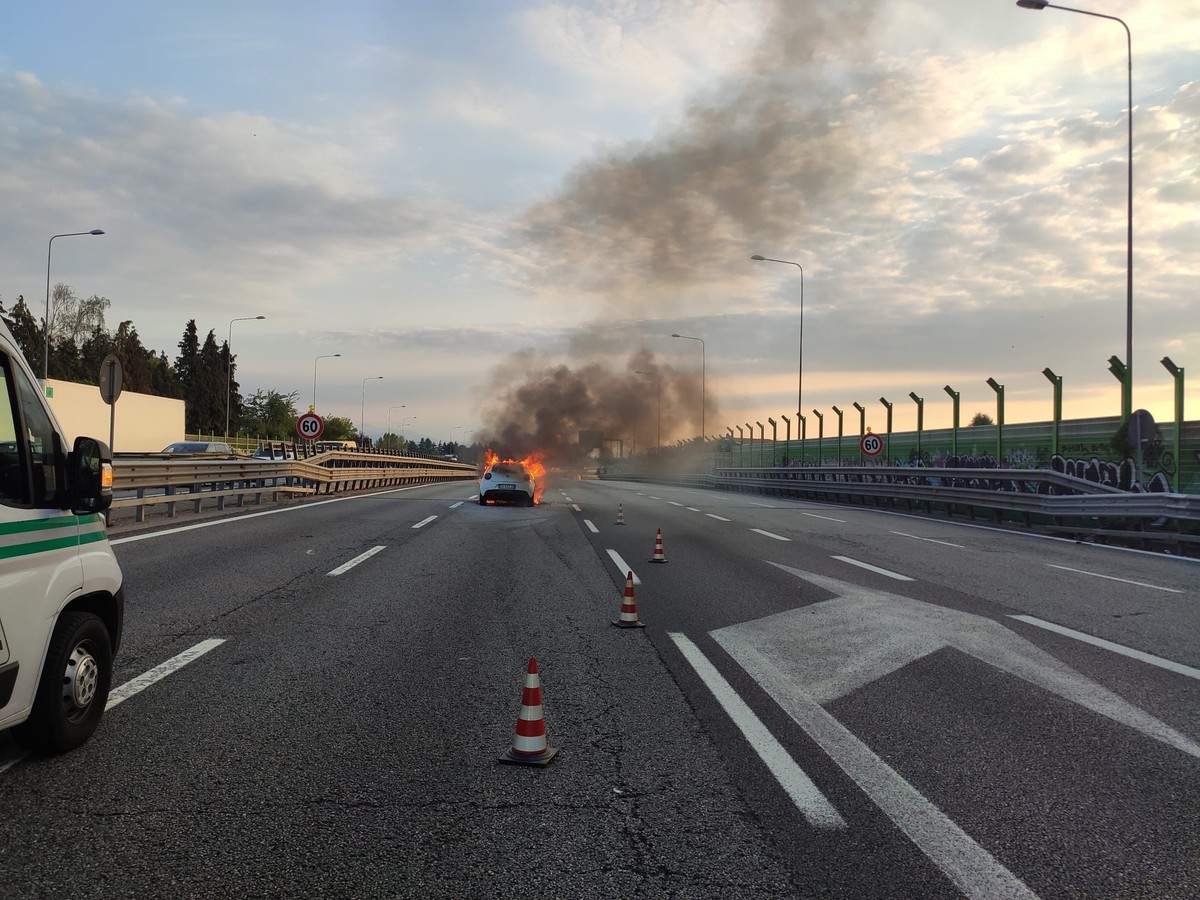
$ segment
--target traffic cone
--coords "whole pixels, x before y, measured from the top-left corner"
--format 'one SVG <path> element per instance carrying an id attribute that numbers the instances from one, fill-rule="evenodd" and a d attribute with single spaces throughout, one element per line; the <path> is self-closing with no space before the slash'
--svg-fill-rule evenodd
<path id="1" fill-rule="evenodd" d="M 536 658 L 530 657 L 522 695 L 520 712 L 516 723 L 513 744 L 498 760 L 504 763 L 546 766 L 559 750 L 548 746 L 544 720 L 538 667 Z"/>
<path id="2" fill-rule="evenodd" d="M 652 558 L 649 562 L 656 563 L 667 563 L 664 553 L 662 535 L 661 529 L 658 529 L 655 542 L 654 554 Z"/>
<path id="3" fill-rule="evenodd" d="M 620 503 L 618 509 L 618 514 L 616 524 L 625 524 L 623 512 L 623 507 Z"/>
<path id="4" fill-rule="evenodd" d="M 633 573 L 628 572 L 626 585 L 618 619 L 612 621 L 612 625 L 623 628 L 644 628 L 645 624 L 639 621 L 635 595 Z"/>

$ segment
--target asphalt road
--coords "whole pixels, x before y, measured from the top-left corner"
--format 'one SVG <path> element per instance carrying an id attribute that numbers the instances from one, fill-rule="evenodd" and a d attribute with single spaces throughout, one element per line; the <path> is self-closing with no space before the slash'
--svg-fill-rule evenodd
<path id="1" fill-rule="evenodd" d="M 338 897 L 1200 897 L 1200 563 L 868 510 L 618 482 L 552 481 L 538 509 L 476 506 L 471 482 L 343 497 L 110 533 L 127 582 L 127 632 L 118 662 L 116 699 L 92 742 L 65 757 L 29 758 L 0 736 L 0 883 L 4 897 L 309 896 Z M 545 769 L 498 764 L 512 742 L 528 658 L 538 659 L 548 740 L 560 753 Z M 641 629 L 615 629 L 628 570 L 634 572 Z M 665 563 L 650 562 L 661 528 Z"/>

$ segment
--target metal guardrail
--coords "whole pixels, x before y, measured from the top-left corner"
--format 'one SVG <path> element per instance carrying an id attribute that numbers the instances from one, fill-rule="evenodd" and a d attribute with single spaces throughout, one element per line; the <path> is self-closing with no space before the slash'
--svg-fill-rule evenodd
<path id="1" fill-rule="evenodd" d="M 450 461 L 345 450 L 328 452 L 305 459 L 269 460 L 237 456 L 214 458 L 210 455 L 122 454 L 114 458 L 114 510 L 134 509 L 136 522 L 144 522 L 149 508 L 165 504 L 167 517 L 174 517 L 179 503 L 190 504 L 197 513 L 207 501 L 221 511 L 229 501 L 239 507 L 248 502 L 277 501 L 282 497 L 337 493 L 374 488 L 471 479 L 477 477 L 473 466 Z"/>
<path id="2" fill-rule="evenodd" d="M 899 467 L 829 467 L 825 468 L 751 468 L 717 469 L 710 474 L 609 473 L 608 478 L 790 496 L 833 502 L 857 502 L 892 508 L 902 505 L 909 510 L 944 511 L 948 516 L 963 515 L 973 518 L 982 513 L 999 522 L 1007 514 L 1028 526 L 1050 531 L 1160 543 L 1164 541 L 1200 550 L 1200 495 L 1132 492 L 1047 470 L 946 469 Z"/>

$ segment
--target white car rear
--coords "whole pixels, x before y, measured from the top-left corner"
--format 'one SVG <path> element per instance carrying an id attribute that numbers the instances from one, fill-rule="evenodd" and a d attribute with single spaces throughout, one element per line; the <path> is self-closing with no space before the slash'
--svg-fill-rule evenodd
<path id="1" fill-rule="evenodd" d="M 535 505 L 536 481 L 528 467 L 519 462 L 508 460 L 496 462 L 485 470 L 479 482 L 479 504 L 486 505 L 490 502 L 495 503 L 504 502 L 527 506 Z"/>

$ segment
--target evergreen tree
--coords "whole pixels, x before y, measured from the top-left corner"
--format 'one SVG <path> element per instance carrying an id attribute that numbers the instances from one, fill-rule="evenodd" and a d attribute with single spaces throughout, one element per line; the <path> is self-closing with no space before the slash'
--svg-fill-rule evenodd
<path id="1" fill-rule="evenodd" d="M 18 346 L 22 351 L 27 361 L 36 372 L 41 373 L 44 353 L 44 332 L 26 304 L 23 295 L 19 295 L 11 312 L 4 315 L 4 319 Z"/>

